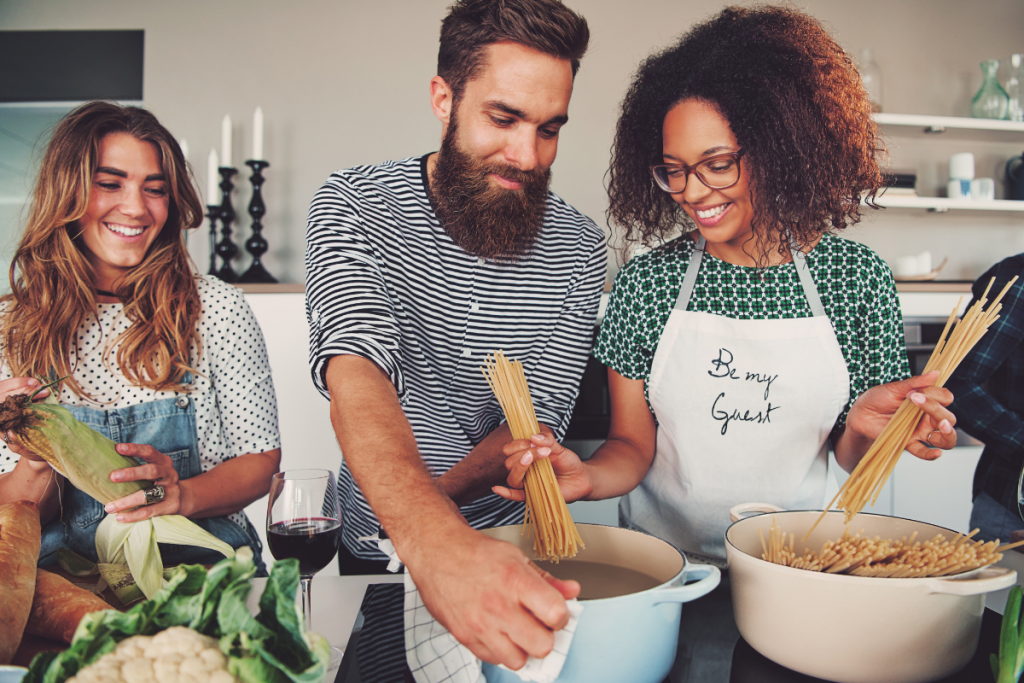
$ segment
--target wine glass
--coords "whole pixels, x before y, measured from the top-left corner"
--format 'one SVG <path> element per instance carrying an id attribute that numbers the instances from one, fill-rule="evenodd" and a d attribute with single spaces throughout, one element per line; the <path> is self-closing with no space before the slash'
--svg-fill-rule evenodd
<path id="1" fill-rule="evenodd" d="M 313 575 L 329 564 L 337 554 L 341 537 L 341 521 L 334 473 L 325 469 L 285 470 L 273 475 L 269 495 L 267 519 L 267 539 L 270 550 L 276 560 L 292 558 L 298 559 L 305 630 L 311 632 L 311 582 Z M 342 651 L 332 646 L 330 668 L 340 665 Z"/>

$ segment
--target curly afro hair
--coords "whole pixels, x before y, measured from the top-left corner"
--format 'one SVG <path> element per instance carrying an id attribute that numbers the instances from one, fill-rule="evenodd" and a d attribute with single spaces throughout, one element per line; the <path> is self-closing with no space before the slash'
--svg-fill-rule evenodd
<path id="1" fill-rule="evenodd" d="M 662 162 L 662 126 L 666 115 L 675 104 L 693 98 L 711 103 L 722 114 L 745 153 L 743 171 L 749 179 L 754 209 L 752 228 L 759 244 L 776 246 L 781 254 L 786 252 L 784 233 L 806 246 L 825 232 L 835 232 L 860 221 L 860 199 L 866 195 L 870 206 L 883 183 L 880 161 L 886 156 L 860 75 L 850 58 L 815 18 L 791 9 L 774 6 L 748 8 L 730 7 L 686 33 L 677 44 L 648 58 L 640 66 L 624 99 L 614 141 L 609 179 L 609 223 L 623 229 L 626 244 L 652 244 L 696 227 L 677 203 L 654 184 L 648 166 Z"/>

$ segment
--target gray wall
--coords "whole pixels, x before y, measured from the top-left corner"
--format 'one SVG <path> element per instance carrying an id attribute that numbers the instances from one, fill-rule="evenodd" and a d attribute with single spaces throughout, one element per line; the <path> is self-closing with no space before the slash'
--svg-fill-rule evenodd
<path id="1" fill-rule="evenodd" d="M 286 3 L 267 0 L 177 0 L 171 4 L 117 0 L 1 0 L 0 29 L 94 29 L 143 28 L 146 32 L 145 102 L 178 137 L 187 138 L 200 187 L 205 189 L 206 154 L 219 145 L 220 119 L 227 112 L 235 121 L 236 166 L 249 155 L 252 109 L 262 104 L 266 119 L 265 157 L 272 163 L 264 190 L 268 209 L 265 234 L 273 247 L 265 262 L 284 281 L 301 281 L 304 219 L 309 200 L 328 174 L 338 168 L 419 154 L 437 149 L 440 127 L 428 108 L 428 81 L 434 73 L 438 27 L 449 0 L 295 0 Z M 1024 3 L 1019 0 L 816 0 L 797 3 L 829 24 L 842 44 L 854 55 L 870 45 L 883 72 L 886 112 L 967 116 L 969 99 L 980 83 L 979 60 L 1024 51 Z M 554 173 L 554 190 L 603 225 L 605 205 L 603 182 L 618 102 L 638 61 L 723 5 L 716 1 L 615 0 L 571 0 L 567 3 L 589 18 L 593 44 L 579 74 Z M 967 255 L 958 246 L 975 219 L 903 215 L 874 220 L 852 232 L 891 260 L 926 241 L 940 259 L 947 251 L 955 274 L 973 278 L 1003 250 L 1024 251 L 1020 216 L 986 217 L 981 225 L 991 235 Z M 191 238 L 193 254 L 202 269 L 208 261 L 205 234 Z M 245 181 L 235 195 L 236 209 L 243 209 L 250 195 Z M 249 234 L 247 215 L 238 227 L 243 238 Z"/>

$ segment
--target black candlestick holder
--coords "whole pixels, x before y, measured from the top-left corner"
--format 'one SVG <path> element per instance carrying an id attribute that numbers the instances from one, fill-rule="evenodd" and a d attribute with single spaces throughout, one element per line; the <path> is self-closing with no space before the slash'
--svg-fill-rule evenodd
<path id="1" fill-rule="evenodd" d="M 261 233 L 263 228 L 261 221 L 266 212 L 261 190 L 264 180 L 261 171 L 270 166 L 265 160 L 249 160 L 244 163 L 252 168 L 253 172 L 250 178 L 253 189 L 252 197 L 248 207 L 248 212 L 252 220 L 252 235 L 245 243 L 246 250 L 251 254 L 253 259 L 251 265 L 241 277 L 239 281 L 247 283 L 276 283 L 277 279 L 272 276 L 261 263 L 261 257 L 268 249 L 268 243 Z"/>
<path id="2" fill-rule="evenodd" d="M 209 221 L 210 263 L 208 274 L 216 276 L 217 274 L 216 262 L 217 226 L 217 222 L 220 216 L 220 206 L 216 205 L 207 205 L 208 212 L 206 215 Z"/>
<path id="3" fill-rule="evenodd" d="M 218 170 L 222 178 L 220 185 L 222 192 L 222 202 L 219 208 L 222 227 L 221 234 L 222 238 L 214 250 L 221 259 L 221 267 L 216 274 L 223 281 L 233 283 L 238 281 L 239 277 L 232 267 L 231 262 L 239 251 L 231 239 L 231 225 L 236 215 L 231 202 L 231 196 L 234 186 L 231 179 L 238 171 L 233 167 L 220 167 Z"/>

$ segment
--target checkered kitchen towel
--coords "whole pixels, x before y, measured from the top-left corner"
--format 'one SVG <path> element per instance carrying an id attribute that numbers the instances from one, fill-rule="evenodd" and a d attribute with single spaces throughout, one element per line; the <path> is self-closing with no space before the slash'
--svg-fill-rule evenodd
<path id="1" fill-rule="evenodd" d="M 462 645 L 428 612 L 409 574 L 404 574 L 405 591 L 404 606 L 405 640 L 407 662 L 417 683 L 484 683 L 481 661 Z M 567 602 L 571 618 L 566 627 L 556 633 L 553 651 L 543 659 L 530 657 L 523 668 L 515 672 L 522 680 L 540 683 L 550 683 L 558 677 L 564 664 L 583 605 L 574 599 Z M 402 567 L 390 540 L 380 538 L 378 547 L 392 559 L 388 569 L 396 573 Z"/>

